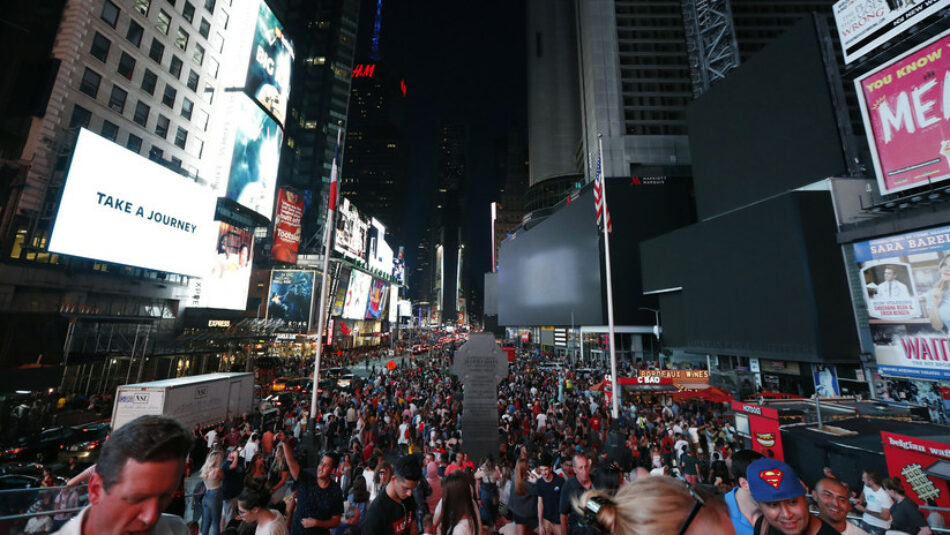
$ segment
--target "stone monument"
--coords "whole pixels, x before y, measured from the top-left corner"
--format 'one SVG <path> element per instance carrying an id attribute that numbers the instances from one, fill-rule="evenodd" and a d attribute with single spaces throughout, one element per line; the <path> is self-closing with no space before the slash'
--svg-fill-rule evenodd
<path id="1" fill-rule="evenodd" d="M 462 451 L 468 453 L 473 461 L 477 464 L 489 454 L 498 462 L 499 435 L 498 431 L 497 390 L 498 383 L 508 376 L 508 355 L 495 343 L 493 333 L 481 333 L 471 335 L 470 339 L 455 352 L 452 372 L 461 380 L 463 388 L 463 411 L 461 421 L 462 443 Z"/>

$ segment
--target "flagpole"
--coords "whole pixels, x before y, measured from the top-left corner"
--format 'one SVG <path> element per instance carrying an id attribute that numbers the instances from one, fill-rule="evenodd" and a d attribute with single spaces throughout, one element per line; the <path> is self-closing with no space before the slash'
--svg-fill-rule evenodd
<path id="1" fill-rule="evenodd" d="M 617 370 L 615 346 L 615 333 L 613 307 L 611 266 L 609 240 L 609 215 L 606 194 L 606 163 L 603 156 L 602 134 L 598 134 L 598 142 L 599 158 L 601 162 L 600 170 L 601 174 L 601 194 L 605 257 L 608 323 L 610 357 L 612 385 L 612 418 L 615 423 L 619 418 L 619 380 L 617 376 Z"/>
<path id="2" fill-rule="evenodd" d="M 328 265 L 330 253 L 330 244 L 335 221 L 336 190 L 340 164 L 339 159 L 339 151 L 343 126 L 343 121 L 338 121 L 337 145 L 331 170 L 331 182 L 327 216 L 325 224 L 324 243 L 324 255 L 322 263 L 322 269 L 317 331 L 317 337 L 315 353 L 310 416 L 312 430 L 316 431 L 319 399 L 319 375 L 322 351 L 326 309 L 326 304 L 328 289 Z"/>

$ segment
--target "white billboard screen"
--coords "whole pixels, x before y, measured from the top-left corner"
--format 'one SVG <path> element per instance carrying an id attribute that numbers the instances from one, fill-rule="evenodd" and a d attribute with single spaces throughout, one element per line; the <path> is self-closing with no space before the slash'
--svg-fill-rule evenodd
<path id="1" fill-rule="evenodd" d="M 349 319 L 364 319 L 367 308 L 367 303 L 371 285 L 373 280 L 371 276 L 361 271 L 354 270 L 351 276 L 347 291 L 345 303 L 343 311 L 343 317 Z"/>
<path id="2" fill-rule="evenodd" d="M 844 58 L 846 65 L 875 50 L 880 46 L 926 18 L 949 6 L 950 0 L 840 0 L 832 6 Z"/>
<path id="3" fill-rule="evenodd" d="M 253 260 L 253 234 L 249 231 L 234 226 L 230 224 L 216 221 L 217 239 L 214 245 L 210 244 L 204 255 L 206 270 L 201 279 L 194 279 L 190 282 L 191 306 L 195 307 L 238 310 L 245 310 L 247 303 L 247 296 Z"/>
<path id="4" fill-rule="evenodd" d="M 218 230 L 213 221 L 216 199 L 209 189 L 201 186 L 104 138 L 83 129 L 78 136 L 49 245 L 51 252 L 194 276 L 203 276 L 207 268 L 207 250 Z"/>

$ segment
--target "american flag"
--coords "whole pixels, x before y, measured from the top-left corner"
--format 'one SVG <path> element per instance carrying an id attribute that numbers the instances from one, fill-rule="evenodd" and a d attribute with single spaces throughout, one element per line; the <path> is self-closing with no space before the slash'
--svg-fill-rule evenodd
<path id="1" fill-rule="evenodd" d="M 593 188 L 593 192 L 596 212 L 596 222 L 599 227 L 602 223 L 602 214 L 606 210 L 607 231 L 612 233 L 612 221 L 607 207 L 605 202 L 603 193 L 604 183 L 601 160 L 598 156 L 596 172 Z"/>
<path id="2" fill-rule="evenodd" d="M 330 188 L 328 206 L 328 210 L 336 210 L 337 195 L 339 159 L 340 146 L 339 141 L 339 135 L 332 164 L 330 176 Z"/>

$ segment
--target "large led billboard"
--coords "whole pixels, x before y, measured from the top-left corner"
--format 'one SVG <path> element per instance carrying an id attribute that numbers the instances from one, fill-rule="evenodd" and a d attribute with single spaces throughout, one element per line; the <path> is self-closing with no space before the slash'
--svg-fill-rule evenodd
<path id="1" fill-rule="evenodd" d="M 950 0 L 840 0 L 832 6 L 844 58 L 846 65 L 873 51 L 889 40 L 933 14 L 950 5 Z"/>
<path id="2" fill-rule="evenodd" d="M 338 212 L 333 246 L 336 251 L 346 256 L 366 260 L 367 239 L 369 223 L 360 216 L 358 210 L 350 203 L 348 199 L 344 198 Z"/>
<path id="3" fill-rule="evenodd" d="M 393 268 L 393 250 L 387 243 L 385 239 L 385 226 L 374 217 L 371 221 L 371 226 L 369 230 L 369 257 L 368 261 L 370 268 L 379 270 L 385 273 L 390 273 Z"/>
<path id="4" fill-rule="evenodd" d="M 891 236 L 854 244 L 855 258 L 859 265 L 863 296 L 868 310 L 870 327 L 879 371 L 884 374 L 919 378 L 950 379 L 950 260 L 950 225 L 906 234 Z"/>
<path id="5" fill-rule="evenodd" d="M 365 319 L 365 314 L 367 307 L 367 303 L 373 279 L 370 275 L 358 270 L 353 270 L 350 279 L 347 291 L 342 317 L 349 319 Z"/>
<path id="6" fill-rule="evenodd" d="M 879 187 L 883 195 L 950 178 L 950 71 L 950 54 L 943 56 L 943 49 L 950 45 L 950 30 L 854 80 Z"/>
<path id="7" fill-rule="evenodd" d="M 301 225 L 305 202 L 304 197 L 292 189 L 279 189 L 274 225 L 273 242 L 271 253 L 271 258 L 279 262 L 293 264 L 297 263 L 297 256 L 301 235 Z"/>
<path id="8" fill-rule="evenodd" d="M 273 270 L 268 296 L 267 320 L 282 320 L 284 329 L 296 331 L 307 331 L 309 328 L 314 289 L 315 271 L 295 270 Z"/>
<path id="9" fill-rule="evenodd" d="M 347 266 L 341 266 L 337 280 L 337 284 L 334 295 L 332 297 L 330 316 L 340 316 L 343 312 L 348 292 L 351 275 L 351 268 Z"/>
<path id="10" fill-rule="evenodd" d="M 379 280 L 373 280 L 371 287 L 365 317 L 365 319 L 380 319 L 384 309 L 388 291 L 384 282 Z"/>
<path id="11" fill-rule="evenodd" d="M 229 168 L 226 196 L 244 206 L 269 218 L 272 212 L 282 138 L 282 131 L 276 122 L 260 108 L 243 95 L 235 94 L 232 108 L 233 116 L 234 135 Z"/>
<path id="12" fill-rule="evenodd" d="M 394 323 L 398 321 L 398 304 L 399 299 L 398 292 L 399 288 L 395 285 L 391 285 L 390 290 L 388 312 L 388 319 L 390 323 Z"/>
<path id="13" fill-rule="evenodd" d="M 201 278 L 190 281 L 191 307 L 243 310 L 246 308 L 249 282 L 251 274 L 253 258 L 253 233 L 226 223 L 215 221 L 217 239 L 213 246 L 209 246 L 202 258 L 206 261 L 206 270 Z"/>
<path id="14" fill-rule="evenodd" d="M 215 198 L 210 190 L 83 128 L 78 135 L 49 244 L 51 252 L 194 276 L 202 276 L 206 269 L 207 249 L 217 229 L 214 223 Z"/>
<path id="15" fill-rule="evenodd" d="M 283 31 L 282 26 L 266 3 L 260 2 L 253 40 L 245 87 L 245 91 L 265 109 L 269 111 L 281 124 L 285 124 L 286 110 L 290 92 L 291 69 L 294 58 L 293 46 Z"/>

